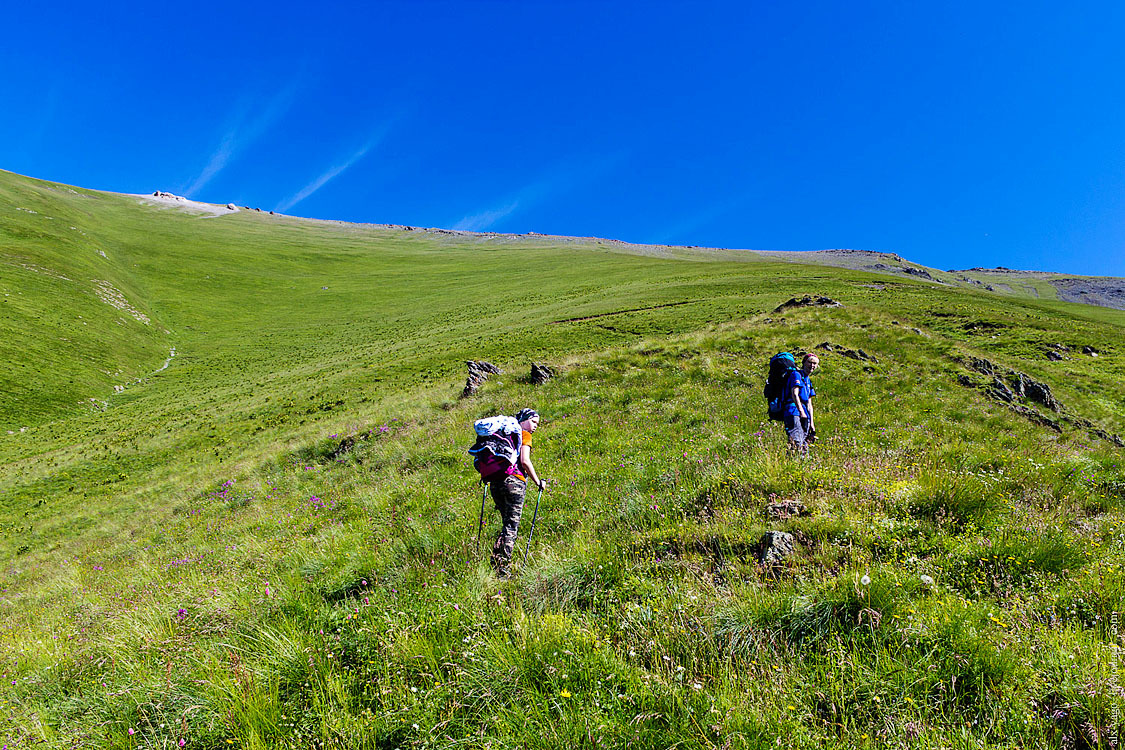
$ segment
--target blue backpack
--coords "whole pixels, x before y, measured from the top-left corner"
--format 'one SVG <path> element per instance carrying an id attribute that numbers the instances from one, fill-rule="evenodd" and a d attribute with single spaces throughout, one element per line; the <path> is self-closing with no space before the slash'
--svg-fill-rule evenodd
<path id="1" fill-rule="evenodd" d="M 767 400 L 769 419 L 779 421 L 784 421 L 784 407 L 789 399 L 785 389 L 791 372 L 797 369 L 795 358 L 790 352 L 781 352 L 770 358 L 769 371 L 764 389 L 764 395 Z"/>

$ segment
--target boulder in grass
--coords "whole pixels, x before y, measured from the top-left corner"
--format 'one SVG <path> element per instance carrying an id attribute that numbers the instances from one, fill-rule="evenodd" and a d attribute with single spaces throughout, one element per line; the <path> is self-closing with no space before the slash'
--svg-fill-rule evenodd
<path id="1" fill-rule="evenodd" d="M 999 372 L 993 363 L 986 359 L 974 357 L 970 357 L 967 364 L 972 369 L 979 373 L 987 375 L 994 375 Z"/>
<path id="2" fill-rule="evenodd" d="M 767 516 L 772 519 L 779 520 L 786 520 L 790 518 L 811 515 L 803 503 L 796 500 L 787 500 L 767 504 L 766 510 Z"/>
<path id="3" fill-rule="evenodd" d="M 473 396 L 481 386 L 487 379 L 490 374 L 499 374 L 503 371 L 494 365 L 486 361 L 468 361 L 467 365 L 469 373 L 462 393 L 460 398 L 467 398 Z"/>
<path id="4" fill-rule="evenodd" d="M 555 370 L 546 364 L 533 363 L 531 367 L 529 378 L 530 382 L 535 385 L 542 385 L 556 375 Z"/>
<path id="5" fill-rule="evenodd" d="M 1061 412 L 1062 405 L 1056 400 L 1047 384 L 1035 380 L 1022 373 L 1016 373 L 1014 382 L 1016 393 L 1032 401 L 1039 403 L 1055 412 Z"/>
<path id="6" fill-rule="evenodd" d="M 816 296 L 806 295 L 800 298 L 792 298 L 775 308 L 774 312 L 782 312 L 788 309 L 804 307 L 843 307 L 842 303 L 825 296 Z"/>
<path id="7" fill-rule="evenodd" d="M 781 564 L 785 559 L 793 554 L 795 547 L 795 537 L 788 532 L 776 531 L 769 531 L 761 538 L 758 559 L 762 565 L 771 567 Z"/>
<path id="8" fill-rule="evenodd" d="M 986 392 L 990 395 L 998 400 L 1011 404 L 1015 402 L 1017 396 L 1000 377 L 994 377 L 993 381 Z"/>
<path id="9" fill-rule="evenodd" d="M 861 349 L 857 350 L 853 350 L 842 346 L 836 345 L 826 341 L 818 345 L 816 349 L 833 352 L 858 361 L 863 361 L 878 364 L 878 360 Z"/>

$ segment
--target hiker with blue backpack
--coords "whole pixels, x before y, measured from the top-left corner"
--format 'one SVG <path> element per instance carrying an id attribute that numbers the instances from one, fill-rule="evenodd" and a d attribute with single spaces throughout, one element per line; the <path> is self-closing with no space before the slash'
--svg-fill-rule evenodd
<path id="1" fill-rule="evenodd" d="M 492 549 L 491 562 L 499 578 L 510 578 L 510 564 L 522 514 L 528 479 L 539 488 L 541 496 L 546 483 L 538 475 L 530 457 L 532 437 L 540 422 L 540 415 L 534 409 L 524 408 L 513 417 L 499 416 L 479 420 L 473 424 L 478 439 L 469 452 L 474 458 L 474 464 L 493 499 L 496 510 L 500 513 L 502 524 Z M 478 540 L 483 519 L 484 505 L 482 500 L 481 520 L 478 529 Z"/>
<path id="2" fill-rule="evenodd" d="M 810 379 L 812 373 L 820 367 L 818 355 L 810 353 L 803 356 L 801 368 L 797 368 L 795 358 L 788 352 L 781 352 L 770 359 L 770 369 L 765 388 L 770 418 L 784 423 L 789 440 L 789 450 L 803 455 L 807 453 L 808 445 L 816 440 L 816 436 L 812 398 L 816 395 Z"/>

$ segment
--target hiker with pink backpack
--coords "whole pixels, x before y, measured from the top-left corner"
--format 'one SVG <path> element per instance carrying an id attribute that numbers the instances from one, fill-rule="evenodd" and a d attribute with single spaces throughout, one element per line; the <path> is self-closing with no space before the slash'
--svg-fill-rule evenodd
<path id="1" fill-rule="evenodd" d="M 474 458 L 474 464 L 493 499 L 494 505 L 501 516 L 502 524 L 492 549 L 491 562 L 499 578 L 510 578 L 510 564 L 522 514 L 528 479 L 539 488 L 541 496 L 546 483 L 538 476 L 530 457 L 532 437 L 540 422 L 540 415 L 534 409 L 524 408 L 515 417 L 499 416 L 479 420 L 473 424 L 478 439 L 469 452 Z M 478 529 L 478 540 L 483 521 L 484 503 L 482 498 L 481 520 Z"/>

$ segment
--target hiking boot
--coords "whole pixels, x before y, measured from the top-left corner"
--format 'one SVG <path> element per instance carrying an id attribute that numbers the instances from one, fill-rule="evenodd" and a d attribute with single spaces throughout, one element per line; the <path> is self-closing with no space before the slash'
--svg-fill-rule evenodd
<path id="1" fill-rule="evenodd" d="M 498 579 L 503 580 L 509 580 L 511 577 L 510 565 L 504 565 L 496 568 L 496 575 Z"/>

